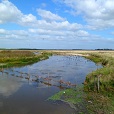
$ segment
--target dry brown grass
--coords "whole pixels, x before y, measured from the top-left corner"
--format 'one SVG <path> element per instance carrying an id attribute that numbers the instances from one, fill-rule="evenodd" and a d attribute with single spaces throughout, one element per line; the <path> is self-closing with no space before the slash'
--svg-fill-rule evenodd
<path id="1" fill-rule="evenodd" d="M 62 55 L 77 55 L 84 56 L 88 54 L 99 54 L 103 56 L 110 57 L 114 57 L 114 51 L 110 51 L 100 50 L 102 51 L 98 50 L 48 50 L 46 51 L 50 52 Z"/>

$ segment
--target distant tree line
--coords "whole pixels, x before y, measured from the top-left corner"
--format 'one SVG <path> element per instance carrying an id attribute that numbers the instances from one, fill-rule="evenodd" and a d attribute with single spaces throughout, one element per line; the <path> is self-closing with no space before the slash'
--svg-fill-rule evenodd
<path id="1" fill-rule="evenodd" d="M 97 50 L 114 50 L 114 49 L 110 49 L 106 48 L 107 49 L 94 49 Z"/>

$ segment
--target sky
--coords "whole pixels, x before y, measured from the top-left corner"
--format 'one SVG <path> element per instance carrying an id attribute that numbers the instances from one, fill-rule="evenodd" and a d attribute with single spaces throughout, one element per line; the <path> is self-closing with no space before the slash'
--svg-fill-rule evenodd
<path id="1" fill-rule="evenodd" d="M 103 48 L 107 49 L 114 49 L 114 0 L 0 0 L 0 48 L 11 48 L 9 49 L 15 48 L 48 49 L 99 49 Z"/>

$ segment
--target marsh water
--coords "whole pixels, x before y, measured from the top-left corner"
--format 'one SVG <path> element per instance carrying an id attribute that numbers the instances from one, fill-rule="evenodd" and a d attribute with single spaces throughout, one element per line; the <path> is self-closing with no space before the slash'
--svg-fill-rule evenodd
<path id="1" fill-rule="evenodd" d="M 61 102 L 54 102 L 47 100 L 48 98 L 63 89 L 67 87 L 67 82 L 69 82 L 73 85 L 79 85 L 83 83 L 87 74 L 101 67 L 101 65 L 96 65 L 95 63 L 84 58 L 79 56 L 58 56 L 54 55 L 56 56 L 51 56 L 49 59 L 45 60 L 39 62 L 34 64 L 21 67 L 6 68 L 3 72 L 0 72 L 0 114 L 76 114 L 75 110 L 71 108 L 68 104 Z M 62 85 L 60 85 L 60 80 L 61 80 L 65 83 Z"/>

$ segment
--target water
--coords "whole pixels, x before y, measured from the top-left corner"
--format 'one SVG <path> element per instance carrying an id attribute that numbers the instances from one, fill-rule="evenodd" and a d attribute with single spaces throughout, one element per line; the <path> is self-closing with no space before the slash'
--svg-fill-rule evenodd
<path id="1" fill-rule="evenodd" d="M 75 110 L 70 108 L 69 105 L 62 102 L 52 102 L 47 100 L 48 98 L 49 97 L 58 92 L 62 89 L 67 87 L 67 82 L 69 82 L 74 85 L 78 85 L 84 82 L 86 75 L 94 70 L 101 67 L 100 65 L 95 66 L 97 65 L 96 64 L 82 57 L 76 56 L 53 56 L 48 59 L 43 61 L 41 61 L 32 65 L 29 65 L 24 67 L 10 68 L 5 69 L 3 73 L 1 71 L 0 74 L 0 114 L 75 114 Z M 61 86 L 59 82 L 61 80 L 64 82 Z M 28 80 L 27 76 L 28 77 L 30 78 Z"/>

